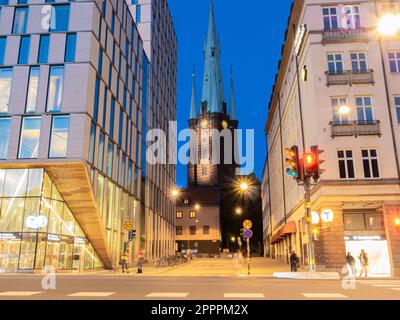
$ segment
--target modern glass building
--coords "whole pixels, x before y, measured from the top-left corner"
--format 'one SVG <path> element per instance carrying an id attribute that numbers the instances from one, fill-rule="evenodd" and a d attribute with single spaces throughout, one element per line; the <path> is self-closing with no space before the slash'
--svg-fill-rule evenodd
<path id="1" fill-rule="evenodd" d="M 133 262 L 141 245 L 141 236 L 131 240 L 129 233 L 134 230 L 140 235 L 147 222 L 140 217 L 143 206 L 142 177 L 147 175 L 143 161 L 146 117 L 151 105 L 148 98 L 151 90 L 150 71 L 151 65 L 143 48 L 143 42 L 125 0 L 69 1 L 10 1 L 0 1 L 0 180 L 1 196 L 0 227 L 0 272 L 31 271 L 42 269 L 47 264 L 59 270 L 83 270 L 103 267 L 109 269 L 118 267 L 119 256 L 125 249 Z M 132 230 L 124 229 L 125 222 L 130 222 Z M 160 200 L 163 194 L 149 195 Z M 20 185 L 21 191 L 15 190 Z"/>

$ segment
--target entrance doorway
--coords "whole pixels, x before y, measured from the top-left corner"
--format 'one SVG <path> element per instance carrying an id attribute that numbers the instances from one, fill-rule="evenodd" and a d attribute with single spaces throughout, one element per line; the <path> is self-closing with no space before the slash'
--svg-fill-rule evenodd
<path id="1" fill-rule="evenodd" d="M 359 275 L 361 268 L 360 260 L 357 258 L 360 254 L 361 250 L 365 250 L 368 256 L 369 263 L 368 270 L 368 276 L 384 277 L 386 276 L 390 276 L 391 272 L 390 258 L 389 255 L 388 245 L 386 240 L 360 240 L 362 241 L 346 240 L 346 253 L 350 251 L 356 262 L 356 266 L 357 274 Z"/>
<path id="2" fill-rule="evenodd" d="M 0 240 L 0 272 L 4 272 L 11 273 L 17 272 L 18 268 L 19 255 L 20 249 L 20 244 L 21 242 L 19 238 L 18 240 Z"/>

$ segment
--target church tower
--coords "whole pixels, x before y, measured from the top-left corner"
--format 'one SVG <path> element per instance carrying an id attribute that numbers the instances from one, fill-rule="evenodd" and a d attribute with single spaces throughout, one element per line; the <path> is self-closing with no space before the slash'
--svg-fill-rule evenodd
<path id="1" fill-rule="evenodd" d="M 229 109 L 225 98 L 221 62 L 221 51 L 219 39 L 216 30 L 214 12 L 213 0 L 211 0 L 210 6 L 208 32 L 204 48 L 204 69 L 200 107 L 197 105 L 195 80 L 196 76 L 194 71 L 192 77 L 192 91 L 189 124 L 190 128 L 196 131 L 196 139 L 198 154 L 198 164 L 188 164 L 188 187 L 218 187 L 222 188 L 227 183 L 232 181 L 235 175 L 234 138 L 234 130 L 238 128 L 238 121 L 236 115 L 236 108 L 234 95 L 233 76 L 233 71 L 231 71 L 231 86 L 229 104 Z M 231 142 L 224 139 L 220 139 L 220 146 L 219 150 L 212 149 L 212 131 L 217 130 L 220 132 L 226 129 L 231 131 L 232 151 L 232 155 L 226 155 L 224 144 Z M 220 156 L 220 163 L 212 163 L 213 152 L 218 152 Z M 232 163 L 225 164 L 225 159 L 232 159 Z M 204 152 L 204 146 L 208 147 L 209 152 Z"/>

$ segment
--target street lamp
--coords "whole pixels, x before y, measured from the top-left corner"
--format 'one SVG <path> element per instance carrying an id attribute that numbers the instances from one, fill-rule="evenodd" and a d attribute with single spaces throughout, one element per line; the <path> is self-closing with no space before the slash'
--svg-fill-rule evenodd
<path id="1" fill-rule="evenodd" d="M 385 15 L 380 18 L 378 26 L 378 30 L 377 28 L 379 34 L 385 36 L 392 36 L 396 34 L 400 31 L 400 14 L 394 14 L 390 13 Z"/>
<path id="2" fill-rule="evenodd" d="M 200 204 L 196 204 L 194 208 L 196 209 L 194 210 L 198 210 L 196 211 L 200 210 L 201 207 Z"/>
<path id="3" fill-rule="evenodd" d="M 171 196 L 176 199 L 179 195 L 180 193 L 179 189 L 178 188 L 174 188 L 171 192 Z"/>
<path id="4" fill-rule="evenodd" d="M 236 208 L 235 211 L 235 212 L 237 215 L 241 215 L 243 212 L 244 211 L 240 208 Z"/>
<path id="5" fill-rule="evenodd" d="M 339 113 L 344 115 L 349 113 L 350 111 L 350 107 L 346 105 L 342 105 L 341 107 L 340 105 L 339 112 Z"/>

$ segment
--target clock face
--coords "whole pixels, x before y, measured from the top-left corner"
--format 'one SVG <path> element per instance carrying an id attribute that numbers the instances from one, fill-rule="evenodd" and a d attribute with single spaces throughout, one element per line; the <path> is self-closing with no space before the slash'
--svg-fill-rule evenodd
<path id="1" fill-rule="evenodd" d="M 226 129 L 228 128 L 228 124 L 227 121 L 222 121 L 222 126 L 225 130 Z"/>
<path id="2" fill-rule="evenodd" d="M 208 126 L 208 121 L 206 120 L 202 120 L 200 124 L 203 129 L 206 129 Z"/>

